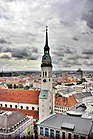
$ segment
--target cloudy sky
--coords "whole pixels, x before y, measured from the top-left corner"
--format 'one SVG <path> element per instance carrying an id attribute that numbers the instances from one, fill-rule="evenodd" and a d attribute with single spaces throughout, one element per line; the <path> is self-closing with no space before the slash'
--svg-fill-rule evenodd
<path id="1" fill-rule="evenodd" d="M 93 70 L 93 0 L 0 0 L 0 70 L 40 70 L 41 60 L 43 53 L 43 49 L 45 42 L 45 26 L 48 25 L 49 29 L 49 42 L 51 57 L 52 55 L 53 70 L 76 69 L 80 68 L 83 69 Z"/>

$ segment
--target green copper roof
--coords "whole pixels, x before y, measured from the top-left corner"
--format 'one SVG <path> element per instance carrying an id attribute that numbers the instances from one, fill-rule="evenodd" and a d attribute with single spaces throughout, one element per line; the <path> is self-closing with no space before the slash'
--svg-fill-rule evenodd
<path id="1" fill-rule="evenodd" d="M 39 97 L 39 99 L 47 99 L 49 90 L 41 90 Z"/>

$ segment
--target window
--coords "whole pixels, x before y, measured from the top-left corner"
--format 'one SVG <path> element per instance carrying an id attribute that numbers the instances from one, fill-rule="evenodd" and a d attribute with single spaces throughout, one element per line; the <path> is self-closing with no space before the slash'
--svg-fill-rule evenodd
<path id="1" fill-rule="evenodd" d="M 4 135 L 3 136 L 2 134 L 1 139 L 4 139 Z"/>
<path id="2" fill-rule="evenodd" d="M 44 76 L 44 70 L 43 72 L 43 78 Z"/>
<path id="3" fill-rule="evenodd" d="M 68 139 L 72 139 L 71 134 L 72 133 L 68 133 Z"/>
<path id="4" fill-rule="evenodd" d="M 56 139 L 60 139 L 60 131 L 56 131 Z"/>
<path id="5" fill-rule="evenodd" d="M 32 107 L 32 110 L 34 110 L 34 107 Z"/>
<path id="6" fill-rule="evenodd" d="M 80 139 L 85 139 L 85 135 L 84 137 L 82 134 Z"/>
<path id="7" fill-rule="evenodd" d="M 45 76 L 47 76 L 47 72 L 45 72 Z"/>
<path id="8" fill-rule="evenodd" d="M 78 135 L 74 135 L 74 139 L 79 139 Z"/>
<path id="9" fill-rule="evenodd" d="M 11 135 L 8 135 L 8 139 L 11 139 Z"/>
<path id="10" fill-rule="evenodd" d="M 50 138 L 53 139 L 54 139 L 54 130 L 50 129 Z"/>
<path id="11" fill-rule="evenodd" d="M 26 107 L 27 111 L 29 108 L 27 105 Z"/>
<path id="12" fill-rule="evenodd" d="M 62 139 L 65 139 L 65 132 L 62 132 Z"/>
<path id="13" fill-rule="evenodd" d="M 10 108 L 12 108 L 12 105 L 10 105 Z"/>
<path id="14" fill-rule="evenodd" d="M 49 132 L 48 128 L 45 128 L 45 136 L 48 137 L 49 137 Z"/>
<path id="15" fill-rule="evenodd" d="M 23 106 L 21 106 L 21 109 L 23 109 Z"/>
<path id="16" fill-rule="evenodd" d="M 43 136 L 43 127 L 40 127 L 40 135 Z"/>
<path id="17" fill-rule="evenodd" d="M 2 106 L 4 105 L 0 104 L 2 108 Z"/>
<path id="18" fill-rule="evenodd" d="M 15 105 L 15 108 L 17 108 L 17 105 Z"/>
<path id="19" fill-rule="evenodd" d="M 7 107 L 7 104 L 5 104 L 5 107 Z"/>

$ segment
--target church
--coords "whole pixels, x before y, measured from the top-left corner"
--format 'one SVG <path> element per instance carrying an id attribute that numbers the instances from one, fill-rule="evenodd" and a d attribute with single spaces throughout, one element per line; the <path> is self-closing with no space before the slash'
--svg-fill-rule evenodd
<path id="1" fill-rule="evenodd" d="M 0 110 L 1 110 L 17 111 L 18 110 L 29 116 L 33 116 L 35 122 L 44 118 L 48 116 L 54 112 L 54 101 L 55 95 L 53 94 L 52 87 L 52 62 L 50 54 L 50 49 L 48 45 L 48 29 L 46 25 L 46 37 L 44 49 L 44 54 L 42 58 L 41 69 L 41 89 L 40 91 L 34 90 L 25 90 L 7 89 L 0 89 Z"/>

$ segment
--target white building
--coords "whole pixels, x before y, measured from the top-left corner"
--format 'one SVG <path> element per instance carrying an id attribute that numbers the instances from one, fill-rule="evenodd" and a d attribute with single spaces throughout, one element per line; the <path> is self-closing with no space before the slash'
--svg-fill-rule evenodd
<path id="1" fill-rule="evenodd" d="M 14 112 L 15 111 L 10 112 L 12 111 L 6 111 L 2 110 L 1 112 L 0 110 L 0 139 L 8 139 L 13 138 L 17 139 L 18 138 L 22 138 L 31 137 L 33 134 L 33 119 L 32 117 L 28 117 L 26 116 L 22 113 L 18 111 Z"/>

